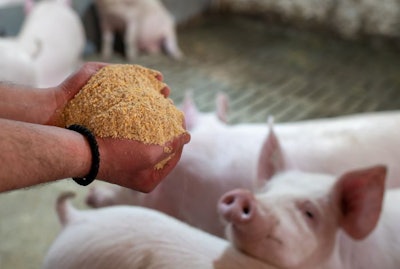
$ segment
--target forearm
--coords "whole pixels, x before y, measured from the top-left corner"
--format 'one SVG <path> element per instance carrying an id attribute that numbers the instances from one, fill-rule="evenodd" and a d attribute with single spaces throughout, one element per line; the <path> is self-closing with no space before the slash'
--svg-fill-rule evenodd
<path id="1" fill-rule="evenodd" d="M 0 192 L 34 185 L 70 177 L 83 177 L 88 173 L 91 163 L 91 152 L 85 137 L 76 132 L 61 128 L 0 119 Z"/>
<path id="2" fill-rule="evenodd" d="M 0 118 L 22 121 L 41 124 L 47 124 L 51 116 L 53 115 L 57 105 L 56 91 L 52 88 L 35 88 L 2 82 L 0 82 Z"/>

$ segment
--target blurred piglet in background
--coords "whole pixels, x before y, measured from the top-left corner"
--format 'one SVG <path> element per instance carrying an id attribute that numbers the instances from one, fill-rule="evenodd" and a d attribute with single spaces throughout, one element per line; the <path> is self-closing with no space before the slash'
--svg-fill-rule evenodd
<path id="1" fill-rule="evenodd" d="M 109 60 L 113 52 L 114 35 L 117 31 L 123 33 L 124 37 L 125 54 L 129 61 L 133 61 L 140 51 L 152 54 L 156 54 L 162 51 L 175 59 L 179 59 L 183 56 L 178 46 L 174 18 L 164 6 L 160 0 L 95 0 L 100 20 L 100 26 L 102 33 L 102 56 L 104 60 Z"/>
<path id="2" fill-rule="evenodd" d="M 18 41 L 13 38 L 2 37 L 4 38 L 0 38 L 0 81 L 12 82 L 24 85 L 33 86 L 38 86 L 37 78 L 37 74 L 35 66 L 34 61 L 38 54 L 40 49 L 39 43 L 35 42 L 31 45 L 33 45 L 30 52 L 24 47 Z"/>
<path id="3" fill-rule="evenodd" d="M 186 125 L 191 134 L 191 142 L 185 147 L 180 161 L 174 169 L 155 190 L 147 194 L 141 193 L 115 185 L 95 186 L 88 192 L 87 203 L 94 207 L 99 207 L 120 204 L 140 205 L 161 211 L 215 235 L 224 237 L 224 229 L 215 209 L 216 202 L 224 193 L 237 188 L 254 190 L 256 186 L 257 163 L 260 153 L 279 161 L 276 167 L 269 167 L 269 178 L 276 173 L 275 168 L 294 169 L 311 172 L 332 174 L 338 176 L 347 171 L 380 163 L 385 164 L 389 168 L 387 186 L 392 188 L 400 186 L 400 167 L 397 162 L 400 158 L 400 140 L 398 139 L 400 116 L 399 112 L 386 112 L 298 122 L 281 123 L 269 128 L 266 124 L 242 124 L 230 125 L 225 123 L 228 103 L 227 98 L 222 95 L 217 98 L 217 113 L 200 113 L 189 95 L 184 102 L 183 109 L 186 119 Z M 265 140 L 271 146 L 261 149 Z"/>
<path id="4" fill-rule="evenodd" d="M 59 1 L 53 0 L 45 1 L 41 1 L 35 4 L 33 0 L 26 0 L 25 5 L 26 17 L 22 27 L 17 37 L 0 39 L 0 59 L 0 79 L 6 81 L 27 84 L 31 86 L 46 87 L 56 86 L 79 67 L 81 58 L 86 40 L 84 30 L 80 18 L 71 7 L 71 3 L 67 0 Z"/>

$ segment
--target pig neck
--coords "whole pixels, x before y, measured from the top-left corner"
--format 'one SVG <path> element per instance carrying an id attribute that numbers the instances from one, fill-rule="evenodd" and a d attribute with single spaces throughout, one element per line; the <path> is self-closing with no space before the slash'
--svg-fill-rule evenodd
<path id="1" fill-rule="evenodd" d="M 350 237 L 343 231 L 339 231 L 337 235 L 335 248 L 331 257 L 324 267 L 321 268 L 328 269 L 335 269 L 339 268 L 344 269 L 353 269 L 372 268 L 376 268 L 368 260 L 373 259 L 376 257 L 373 249 L 377 249 L 375 245 L 370 245 L 369 247 L 370 253 L 363 251 L 366 244 L 361 241 L 356 241 Z M 370 263 L 371 267 L 367 265 Z"/>
<path id="2" fill-rule="evenodd" d="M 247 255 L 236 249 L 231 246 L 227 246 L 227 247 L 223 249 L 221 254 L 214 260 L 214 269 L 241 269 L 245 268 L 260 269 L 284 269 L 282 268 L 278 268 L 267 264 L 259 260 Z"/>
<path id="3" fill-rule="evenodd" d="M 334 248 L 330 256 L 325 260 L 321 262 L 309 264 L 299 267 L 294 268 L 296 269 L 359 269 L 358 267 L 354 267 L 351 260 L 354 252 L 352 248 L 352 241 L 343 231 L 339 231 L 336 237 L 336 243 Z M 284 269 L 289 269 L 288 267 Z M 346 256 L 346 258 L 343 257 Z"/>
<path id="4" fill-rule="evenodd" d="M 340 268 L 343 269 L 355 269 L 374 268 L 399 269 L 400 258 L 398 256 L 400 252 L 400 238 L 398 238 L 398 227 L 396 227 L 400 221 L 400 215 L 395 207 L 400 203 L 400 190 L 396 190 L 396 196 L 392 190 L 385 196 L 385 204 L 378 224 L 374 231 L 369 236 L 362 240 L 355 240 L 341 230 L 337 233 L 335 248 L 331 257 L 326 266 L 321 268 L 334 269 Z"/>

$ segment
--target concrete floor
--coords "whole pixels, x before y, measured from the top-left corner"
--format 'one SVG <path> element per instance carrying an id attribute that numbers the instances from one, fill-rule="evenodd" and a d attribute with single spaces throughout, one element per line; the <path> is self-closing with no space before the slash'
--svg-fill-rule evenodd
<path id="1" fill-rule="evenodd" d="M 187 58 L 180 62 L 175 62 L 164 56 L 142 56 L 135 62 L 161 71 L 172 90 L 171 98 L 179 104 L 186 90 L 192 90 L 194 98 L 201 110 L 210 112 L 214 107 L 214 96 L 219 91 L 225 92 L 231 99 L 231 112 L 229 118 L 230 123 L 249 122 L 265 122 L 269 115 L 274 115 L 277 121 L 293 121 L 310 118 L 327 117 L 361 112 L 400 109 L 400 52 L 386 45 L 382 45 L 376 48 L 359 43 L 338 40 L 325 33 L 308 33 L 277 26 L 268 25 L 263 22 L 247 18 L 215 18 L 211 17 L 192 25 L 179 30 L 180 44 Z M 29 269 L 40 268 L 43 257 L 60 228 L 54 209 L 54 202 L 59 193 L 66 190 L 75 191 L 78 195 L 74 202 L 77 207 L 85 208 L 83 201 L 87 188 L 76 185 L 72 180 L 63 180 L 51 184 L 0 194 L 0 269 Z M 112 62 L 125 62 L 121 56 L 116 56 Z M 85 60 L 99 60 L 95 54 Z"/>

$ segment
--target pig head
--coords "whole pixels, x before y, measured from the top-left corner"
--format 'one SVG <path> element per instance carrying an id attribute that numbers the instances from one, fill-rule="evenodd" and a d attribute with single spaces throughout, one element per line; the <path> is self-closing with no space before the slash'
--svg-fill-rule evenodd
<path id="1" fill-rule="evenodd" d="M 352 240 L 360 240 L 371 234 L 378 222 L 382 208 L 386 173 L 386 166 L 377 166 L 348 172 L 339 177 L 323 174 L 306 173 L 299 171 L 282 171 L 279 158 L 270 158 L 277 148 L 271 140 L 267 140 L 260 158 L 258 177 L 267 184 L 254 196 L 249 190 L 238 189 L 231 191 L 222 196 L 218 204 L 218 210 L 220 215 L 227 224 L 226 229 L 227 238 L 239 249 L 247 254 L 279 268 L 296 269 L 322 269 L 353 268 L 347 266 L 337 259 L 336 251 L 342 247 L 337 236 L 344 233 L 346 237 Z M 271 167 L 275 170 L 276 174 L 271 179 Z"/>
<path id="2" fill-rule="evenodd" d="M 195 103 L 193 99 L 191 90 L 185 93 L 185 97 L 180 107 L 184 113 L 185 117 L 185 124 L 187 129 L 192 132 L 201 129 L 214 128 L 218 128 L 221 126 L 225 126 L 228 120 L 229 100 L 228 96 L 221 92 L 217 93 L 215 101 L 216 110 L 215 112 L 205 113 L 200 112 Z"/>

